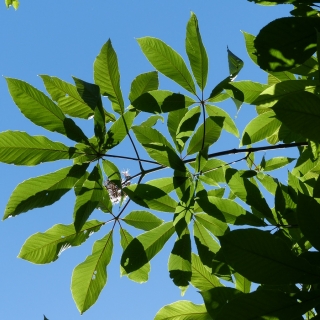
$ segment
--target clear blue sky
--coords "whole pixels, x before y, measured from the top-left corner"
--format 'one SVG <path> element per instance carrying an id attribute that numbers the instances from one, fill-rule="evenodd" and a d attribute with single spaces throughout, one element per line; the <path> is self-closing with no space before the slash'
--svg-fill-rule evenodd
<path id="1" fill-rule="evenodd" d="M 266 82 L 265 73 L 252 63 L 247 55 L 241 29 L 256 35 L 261 27 L 276 18 L 289 15 L 290 6 L 262 7 L 243 0 L 202 0 L 192 1 L 188 0 L 136 1 L 129 0 L 109 1 L 105 0 L 33 1 L 21 0 L 19 11 L 7 10 L 2 2 L 0 6 L 0 75 L 23 79 L 38 88 L 44 90 L 39 74 L 47 74 L 72 82 L 72 75 L 89 82 L 93 79 L 92 65 L 103 44 L 110 38 L 118 55 L 121 75 L 121 85 L 124 97 L 128 97 L 131 81 L 139 74 L 153 69 L 140 50 L 135 38 L 150 36 L 160 38 L 186 58 L 184 46 L 185 28 L 191 11 L 195 12 L 199 20 L 202 37 L 209 56 L 210 66 L 207 95 L 217 83 L 228 75 L 227 46 L 246 63 L 237 80 L 249 79 L 261 82 Z M 168 275 L 167 266 L 168 257 L 173 245 L 174 237 L 167 244 L 162 252 L 151 261 L 150 281 L 140 286 L 124 277 L 120 278 L 119 265 L 121 250 L 117 231 L 114 240 L 114 251 L 112 261 L 108 268 L 108 281 L 96 304 L 81 317 L 77 310 L 70 293 L 70 281 L 73 268 L 90 254 L 93 242 L 109 230 L 108 225 L 81 246 L 66 250 L 54 264 L 36 265 L 16 258 L 23 243 L 31 235 L 37 232 L 43 232 L 57 223 L 70 224 L 72 220 L 74 197 L 72 191 L 51 207 L 37 209 L 0 223 L 0 292 L 0 319 L 12 320 L 25 319 L 29 320 L 43 319 L 43 313 L 51 320 L 96 319 L 109 319 L 124 320 L 131 319 L 150 320 L 162 306 L 181 299 L 179 289 L 175 287 Z M 4 78 L 0 82 L 0 131 L 11 130 L 26 131 L 33 135 L 48 135 L 51 139 L 72 145 L 58 134 L 49 133 L 24 118 L 11 99 Z M 4 211 L 7 200 L 17 184 L 28 178 L 48 173 L 69 165 L 69 162 L 62 161 L 33 167 L 22 167 L 0 164 L 1 182 L 0 208 Z M 236 120 L 240 130 L 254 114 L 252 106 L 244 105 Z M 239 147 L 239 141 L 227 134 L 217 150 Z M 183 298 L 202 304 L 201 296 L 191 286 Z M 180 91 L 178 86 L 161 76 L 159 88 L 174 91 Z M 231 101 L 219 105 L 235 116 L 237 111 Z M 136 167 L 126 162 L 116 162 L 121 169 L 129 169 L 132 174 Z M 88 135 L 92 135 L 92 122 L 81 121 Z M 102 220 L 109 219 L 98 210 L 90 217 Z M 113 151 L 128 155 L 131 149 Z M 168 221 L 172 216 L 164 214 L 160 216 Z M 105 108 L 110 108 L 108 101 L 104 100 Z"/>

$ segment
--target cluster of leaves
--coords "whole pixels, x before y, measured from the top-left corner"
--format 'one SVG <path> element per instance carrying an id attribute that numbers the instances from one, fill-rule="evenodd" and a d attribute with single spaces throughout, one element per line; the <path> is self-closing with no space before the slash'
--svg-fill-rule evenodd
<path id="1" fill-rule="evenodd" d="M 233 82 L 243 66 L 242 60 L 228 50 L 230 74 L 213 88 L 208 98 L 204 96 L 208 73 L 208 58 L 201 37 L 196 16 L 192 13 L 187 25 L 186 50 L 191 68 L 190 72 L 181 56 L 161 40 L 149 37 L 137 39 L 141 49 L 156 71 L 141 74 L 133 80 L 129 96 L 130 104 L 126 109 L 120 86 L 120 77 L 116 55 L 110 40 L 103 46 L 94 63 L 94 85 L 74 77 L 74 85 L 47 75 L 40 76 L 51 98 L 23 81 L 7 77 L 10 94 L 21 112 L 36 125 L 65 136 L 77 144 L 70 147 L 42 136 L 31 136 L 24 132 L 7 131 L 0 134 L 0 162 L 19 165 L 36 165 L 43 162 L 71 159 L 74 164 L 58 171 L 24 181 L 13 191 L 5 210 L 4 219 L 33 209 L 51 205 L 73 188 L 76 197 L 73 215 L 74 223 L 70 225 L 57 224 L 43 233 L 38 233 L 27 239 L 20 252 L 19 257 L 38 264 L 54 262 L 66 248 L 80 245 L 112 220 L 111 230 L 94 243 L 91 254 L 73 270 L 71 289 L 76 306 L 82 314 L 95 303 L 107 280 L 107 267 L 112 257 L 114 228 L 118 223 L 123 251 L 120 263 L 121 273 L 136 282 L 147 282 L 151 260 L 175 233 L 176 239 L 168 264 L 170 277 L 183 293 L 190 284 L 200 290 L 205 304 L 196 305 L 188 301 L 178 301 L 159 310 L 154 319 L 288 319 L 319 318 L 320 285 L 320 158 L 319 65 L 314 53 L 320 49 L 318 32 L 320 20 L 312 2 L 289 1 L 295 4 L 291 17 L 275 20 L 262 29 L 257 37 L 244 32 L 247 51 L 252 60 L 269 74 L 267 84 L 245 81 Z M 223 130 L 239 137 L 238 129 L 229 114 L 213 104 L 232 98 L 239 110 L 243 102 L 256 106 L 257 116 L 246 125 L 241 137 L 241 145 L 247 148 L 210 153 L 212 145 L 217 142 Z M 299 149 L 299 156 L 292 171 L 288 171 L 288 186 L 280 182 L 269 173 L 296 160 L 288 157 L 263 158 L 259 165 L 254 165 L 254 151 L 292 147 Z M 139 163 L 140 172 L 130 176 L 126 172 L 123 179 L 120 170 L 107 157 L 130 159 Z M 238 161 L 247 160 L 250 170 L 238 170 L 216 157 L 241 152 L 248 154 Z M 175 82 L 192 96 L 158 89 L 158 71 Z M 131 141 L 136 158 L 109 154 L 109 150 L 120 144 L 126 136 Z M 93 117 L 95 135 L 89 139 L 70 117 L 86 119 Z M 122 207 L 118 214 L 113 213 L 114 204 L 105 183 L 106 178 L 117 192 Z M 95 209 L 100 209 L 110 217 L 109 221 L 88 220 Z M 166 168 L 169 176 L 144 182 L 146 175 Z M 166 115 L 168 134 L 164 135 L 153 126 Z M 172 221 L 164 222 L 148 210 L 172 213 Z M 124 223 L 145 231 L 135 238 L 123 227 Z M 270 208 L 261 191 L 263 187 L 274 197 L 274 207 Z M 132 200 L 144 210 L 132 211 L 123 216 Z M 101 95 L 109 98 L 113 112 L 104 110 Z M 139 125 L 133 125 L 138 115 L 150 113 L 149 117 Z M 254 148 L 252 144 L 265 140 L 271 145 Z M 152 159 L 142 159 L 139 154 L 142 147 Z M 256 1 L 262 4 L 276 4 L 288 1 Z M 197 253 L 192 252 L 193 237 Z M 152 164 L 152 168 L 144 169 L 145 163 Z M 225 184 L 230 194 L 225 196 L 226 189 L 220 186 Z M 252 282 L 260 285 L 251 289 Z M 174 144 L 167 140 L 170 135 Z"/>

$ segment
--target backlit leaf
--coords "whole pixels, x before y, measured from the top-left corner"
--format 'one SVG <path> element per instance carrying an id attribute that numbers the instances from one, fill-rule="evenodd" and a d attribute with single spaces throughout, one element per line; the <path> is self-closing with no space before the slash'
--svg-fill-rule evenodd
<path id="1" fill-rule="evenodd" d="M 131 89 L 129 95 L 129 99 L 131 103 L 137 99 L 140 96 L 145 93 L 153 90 L 157 90 L 159 85 L 158 74 L 156 71 L 151 71 L 153 72 L 149 72 L 138 75 L 132 82 L 131 85 Z"/>
<path id="2" fill-rule="evenodd" d="M 128 224 L 135 227 L 136 228 L 141 229 L 147 231 L 151 230 L 159 226 L 164 222 L 160 219 L 154 215 L 147 211 L 132 211 L 125 217 L 121 219 L 126 222 Z"/>

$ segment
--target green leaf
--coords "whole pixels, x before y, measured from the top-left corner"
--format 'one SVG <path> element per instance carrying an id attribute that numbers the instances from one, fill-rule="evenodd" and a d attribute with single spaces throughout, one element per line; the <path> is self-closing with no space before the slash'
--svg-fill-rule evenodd
<path id="1" fill-rule="evenodd" d="M 185 89 L 193 94 L 197 93 L 196 92 L 195 86 L 191 75 L 183 59 L 179 54 L 166 44 L 162 41 L 156 38 L 146 37 L 137 39 L 137 40 L 141 49 L 151 64 L 160 72 L 180 85 Z"/>
<path id="2" fill-rule="evenodd" d="M 237 76 L 241 69 L 243 68 L 244 62 L 227 48 L 228 58 L 229 70 L 230 74 L 233 79 Z"/>
<path id="3" fill-rule="evenodd" d="M 284 18 L 276 19 L 261 29 L 258 35 L 254 41 L 254 45 L 256 50 L 257 60 L 258 65 L 263 69 L 267 71 L 282 71 L 289 70 L 294 67 L 298 66 L 304 62 L 315 53 L 317 46 L 317 38 L 316 29 L 320 29 L 320 25 L 318 19 L 313 19 L 302 17 L 286 17 Z"/>
<path id="4" fill-rule="evenodd" d="M 178 301 L 174 303 L 165 306 L 158 311 L 154 319 L 155 320 L 170 320 L 168 319 L 177 320 L 212 320 L 205 307 L 204 304 L 200 305 L 197 305 L 189 301 L 182 300 L 184 301 Z"/>
<path id="5" fill-rule="evenodd" d="M 19 258 L 38 264 L 46 264 L 57 260 L 62 252 L 71 247 L 79 246 L 89 238 L 93 233 L 98 232 L 105 223 L 96 220 L 92 220 L 85 223 L 81 230 L 77 233 L 73 224 L 68 225 L 58 224 L 49 229 L 43 233 L 37 233 L 29 237 L 24 243 L 18 256 Z"/>
<path id="6" fill-rule="evenodd" d="M 197 124 L 201 113 L 200 106 L 196 106 L 188 111 L 181 120 L 179 125 L 177 129 L 175 139 L 176 139 L 176 143 L 179 147 L 179 151 L 182 152 L 186 142 L 190 137 L 192 135 Z"/>
<path id="7" fill-rule="evenodd" d="M 15 103 L 26 118 L 30 120 L 35 124 L 53 132 L 57 132 L 66 136 L 70 139 L 79 142 L 87 142 L 87 138 L 80 128 L 75 124 L 73 120 L 65 117 L 65 116 L 59 107 L 43 93 L 26 82 L 17 79 L 7 78 L 6 79 L 10 93 Z"/>
<path id="8" fill-rule="evenodd" d="M 235 230 L 224 235 L 220 240 L 224 258 L 229 265 L 237 272 L 241 274 L 249 280 L 256 283 L 269 284 L 319 283 L 320 279 L 320 269 L 310 264 L 305 260 L 295 256 L 284 241 L 268 232 L 254 229 L 248 229 L 244 230 Z"/>
<path id="9" fill-rule="evenodd" d="M 149 275 L 151 269 L 150 264 L 150 262 L 148 262 L 139 269 L 128 274 L 126 272 L 120 264 L 120 268 L 121 276 L 126 275 L 127 275 L 129 279 L 138 283 L 143 283 L 147 281 L 148 281 Z M 125 250 L 129 244 L 134 238 L 125 229 L 121 228 L 120 227 L 121 245 L 124 251 Z"/>
<path id="10" fill-rule="evenodd" d="M 212 318 L 210 319 L 216 319 L 221 309 L 238 296 L 240 296 L 243 294 L 241 292 L 235 289 L 227 287 L 217 287 L 206 291 L 201 291 L 200 293 L 202 296 L 205 303 L 206 308 L 208 312 Z"/>
<path id="11" fill-rule="evenodd" d="M 121 265 L 125 270 L 128 273 L 132 272 L 139 269 L 152 259 L 163 247 L 164 245 L 174 233 L 174 227 L 172 222 L 168 222 L 156 228 L 146 232 L 140 235 L 132 240 L 124 251 L 121 260 Z"/>
<path id="12" fill-rule="evenodd" d="M 19 184 L 12 193 L 7 204 L 3 218 L 3 220 L 15 216 L 33 209 L 48 206 L 59 200 L 62 196 L 70 190 L 86 171 L 88 164 L 83 165 L 76 165 L 64 168 L 52 173 L 26 180 Z"/>
<path id="13" fill-rule="evenodd" d="M 233 193 L 243 201 L 247 204 L 253 207 L 257 210 L 266 218 L 270 221 L 273 221 L 273 216 L 271 211 L 265 199 L 262 195 L 260 191 L 257 186 L 244 177 L 243 178 L 242 173 L 234 169 L 230 168 L 226 170 L 226 178 L 228 185 Z"/>
<path id="14" fill-rule="evenodd" d="M 141 126 L 154 127 L 152 126 L 156 125 L 158 120 L 161 120 L 162 124 L 164 122 L 164 118 L 162 116 L 158 115 L 152 115 L 154 116 L 150 116 L 147 120 L 143 121 L 140 125 Z"/>
<path id="15" fill-rule="evenodd" d="M 77 78 L 73 77 L 76 85 L 77 90 L 81 97 L 94 111 L 94 130 L 96 139 L 100 148 L 103 145 L 105 137 L 106 132 L 105 121 L 105 113 L 102 104 L 99 86 L 84 81 Z"/>
<path id="16" fill-rule="evenodd" d="M 85 153 L 72 147 L 68 147 L 59 142 L 54 142 L 43 136 L 31 136 L 24 132 L 16 131 L 6 131 L 0 133 L 0 161 L 7 164 L 24 165 L 31 166 L 41 164 L 39 163 L 54 161 L 64 159 L 72 159 L 84 154 Z"/>
<path id="17" fill-rule="evenodd" d="M 285 166 L 295 160 L 296 160 L 295 158 L 283 157 L 275 157 L 264 162 L 263 169 L 265 171 L 270 171 L 278 169 Z"/>
<path id="18" fill-rule="evenodd" d="M 99 163 L 93 169 L 89 176 L 84 182 L 81 189 L 78 194 L 76 198 L 73 215 L 74 219 L 74 225 L 76 230 L 79 231 L 87 220 L 93 211 L 98 205 L 100 200 L 103 196 L 103 190 L 104 186 L 102 184 L 102 174 Z"/>
<path id="19" fill-rule="evenodd" d="M 308 92 L 300 92 L 288 96 L 285 98 L 280 100 L 273 106 L 273 110 L 275 113 L 277 118 L 285 124 L 290 130 L 314 141 L 319 142 L 320 138 L 318 130 L 320 123 L 320 111 L 318 107 L 320 100 L 317 96 Z"/>
<path id="20" fill-rule="evenodd" d="M 195 14 L 191 11 L 191 16 L 189 20 L 187 25 L 186 36 L 186 50 L 189 60 L 192 71 L 198 85 L 201 90 L 204 90 L 207 81 L 208 69 L 208 57 L 204 46 L 202 42 L 198 24 L 198 20 Z"/>
<path id="21" fill-rule="evenodd" d="M 159 226 L 163 223 L 163 220 L 157 217 L 149 212 L 145 211 L 131 211 L 127 216 L 122 219 L 124 221 L 128 224 L 136 228 L 141 229 L 147 231 L 151 230 Z"/>
<path id="22" fill-rule="evenodd" d="M 184 109 L 180 109 L 175 111 L 169 112 L 167 120 L 167 124 L 168 130 L 172 139 L 175 144 L 177 149 L 179 148 L 179 144 L 177 143 L 176 136 L 176 132 L 179 125 L 182 119 L 188 111 L 186 108 Z"/>
<path id="23" fill-rule="evenodd" d="M 191 265 L 191 243 L 190 234 L 187 227 L 184 232 L 178 238 L 175 242 L 174 246 L 169 257 L 168 266 L 170 277 L 173 281 L 175 285 L 181 289 L 181 295 L 185 295 L 184 294 L 187 288 L 191 279 L 192 272 Z"/>
<path id="24" fill-rule="evenodd" d="M 214 259 L 215 253 L 219 251 L 220 247 L 220 246 L 217 242 L 209 233 L 203 226 L 200 221 L 196 220 L 193 227 L 194 238 L 197 248 L 198 253 L 202 263 L 204 265 L 211 271 L 212 261 Z"/>
<path id="25" fill-rule="evenodd" d="M 146 112 L 151 113 L 164 113 L 186 108 L 197 102 L 189 97 L 179 93 L 174 93 L 170 91 L 164 90 L 155 90 L 144 93 L 133 101 L 132 100 L 132 105 L 135 109 Z"/>
<path id="26" fill-rule="evenodd" d="M 140 205 L 147 208 L 159 211 L 170 212 L 174 213 L 177 206 L 177 202 L 170 197 L 167 192 L 162 189 L 155 186 L 150 185 L 146 184 L 134 184 L 124 188 L 124 191 L 128 196 L 131 200 Z"/>
<path id="27" fill-rule="evenodd" d="M 276 104 L 280 100 L 284 98 L 285 99 L 297 93 L 306 92 L 315 93 L 313 94 L 319 95 L 319 91 L 320 85 L 318 81 L 312 80 L 289 80 L 277 83 L 263 91 L 258 98 L 251 102 L 260 107 L 266 108 L 270 108 Z"/>
<path id="28" fill-rule="evenodd" d="M 320 216 L 319 212 L 320 206 L 319 202 L 313 198 L 309 196 L 299 193 L 298 198 L 297 212 L 298 222 L 300 228 L 303 233 L 310 242 L 315 249 L 320 250 L 319 227 L 320 229 Z"/>
<path id="29" fill-rule="evenodd" d="M 236 136 L 237 137 L 239 137 L 239 132 L 234 122 L 228 113 L 226 112 L 222 109 L 212 105 L 205 105 L 206 111 L 210 117 L 224 117 L 223 125 L 223 129 L 224 129 L 228 132 Z"/>
<path id="30" fill-rule="evenodd" d="M 227 93 L 228 93 L 230 97 L 234 98 L 246 103 L 251 104 L 258 98 L 261 93 L 269 87 L 269 85 L 267 85 L 251 81 L 230 82 L 228 86 L 225 89 Z M 235 88 L 236 90 L 233 89 Z"/>
<path id="31" fill-rule="evenodd" d="M 220 282 L 218 278 L 210 273 L 207 268 L 203 265 L 200 259 L 196 254 L 192 253 L 192 275 L 190 283 L 196 288 L 200 290 L 200 291 L 204 291 L 212 289 L 212 288 L 217 287 L 223 286 Z"/>
<path id="32" fill-rule="evenodd" d="M 202 219 L 201 223 L 212 232 L 213 230 L 208 228 L 213 228 L 214 221 L 212 221 L 209 217 L 212 217 L 226 223 L 237 225 L 244 225 L 263 226 L 265 225 L 263 221 L 247 211 L 243 208 L 237 203 L 232 200 L 228 199 L 222 199 L 218 197 L 209 196 L 207 197 L 199 197 L 196 201 L 198 206 L 205 212 L 210 216 L 206 217 L 205 215 L 200 215 L 199 218 Z M 198 213 L 197 207 L 194 208 Z M 205 219 L 207 221 L 202 221 Z M 225 227 L 222 228 L 225 229 Z"/>
<path id="33" fill-rule="evenodd" d="M 207 229 L 214 235 L 217 236 L 222 236 L 226 232 L 230 231 L 228 225 L 220 220 L 217 219 L 212 216 L 211 216 L 207 214 L 199 213 L 194 216 L 197 222 L 201 224 Z"/>
<path id="34" fill-rule="evenodd" d="M 107 132 L 104 146 L 101 148 L 105 149 L 103 150 L 110 149 L 116 146 L 125 138 L 131 127 L 136 115 L 136 111 L 131 111 L 129 110 L 123 114 L 115 121 Z"/>
<path id="35" fill-rule="evenodd" d="M 120 87 L 120 76 L 117 57 L 116 53 L 112 46 L 110 38 L 103 46 L 94 63 L 94 82 L 100 87 L 100 91 L 103 96 L 107 96 L 112 103 L 114 111 L 121 114 L 124 113 L 124 103 Z"/>
<path id="36" fill-rule="evenodd" d="M 160 132 L 155 129 L 149 127 L 133 126 L 132 129 L 137 139 L 143 146 L 146 150 L 150 156 L 152 158 L 161 164 L 172 168 L 177 170 L 184 171 L 185 167 L 183 162 L 177 154 L 176 154 L 174 149 L 164 136 Z"/>
<path id="37" fill-rule="evenodd" d="M 265 139 L 269 137 L 278 130 L 282 123 L 277 119 L 275 114 L 272 110 L 259 115 L 257 117 L 250 121 L 248 125 L 244 129 L 241 141 L 240 146 L 249 145 L 260 141 Z"/>
<path id="38" fill-rule="evenodd" d="M 113 248 L 113 243 L 112 239 L 113 231 L 110 231 L 106 236 L 94 243 L 91 255 L 87 256 L 85 261 L 75 267 L 72 276 L 71 289 L 72 295 L 78 309 L 81 314 L 87 310 L 95 303 L 107 280 L 107 273 L 106 268 L 111 259 Z"/>
<path id="39" fill-rule="evenodd" d="M 131 89 L 129 95 L 129 99 L 131 103 L 134 101 L 143 94 L 153 90 L 157 90 L 159 86 L 158 73 L 155 71 L 151 71 L 153 72 L 149 72 L 138 75 L 132 82 L 131 85 Z"/>
<path id="40" fill-rule="evenodd" d="M 256 177 L 266 190 L 270 192 L 271 194 L 275 195 L 276 190 L 277 186 L 277 179 L 274 178 L 268 175 L 262 174 L 264 173 L 259 172 Z"/>
<path id="41" fill-rule="evenodd" d="M 258 65 L 257 60 L 256 50 L 254 45 L 254 41 L 256 37 L 244 31 L 241 32 L 243 33 L 246 45 L 246 49 L 249 56 L 254 63 Z"/>
<path id="42" fill-rule="evenodd" d="M 272 290 L 257 290 L 257 291 L 247 294 L 240 295 L 226 304 L 217 315 L 215 319 L 219 320 L 228 319 L 237 319 L 241 320 L 254 319 L 282 319 L 286 320 L 295 319 L 303 319 L 302 315 L 309 310 L 317 303 L 315 298 L 313 301 L 299 302 L 288 294 L 280 291 Z"/>
<path id="43" fill-rule="evenodd" d="M 15 10 L 17 10 L 19 6 L 19 4 L 20 4 L 18 0 L 5 0 L 6 7 L 9 8 L 11 6 L 13 6 Z"/>
<path id="44" fill-rule="evenodd" d="M 103 169 L 108 178 L 108 180 L 115 184 L 117 187 L 121 189 L 122 187 L 122 180 L 120 172 L 118 168 L 111 162 L 107 160 L 103 159 L 102 161 Z"/>
<path id="45" fill-rule="evenodd" d="M 205 121 L 205 125 L 201 124 L 192 137 L 189 144 L 187 151 L 187 155 L 193 154 L 201 150 L 206 147 L 209 147 L 219 139 L 223 125 L 224 119 L 225 118 L 217 116 L 213 117 L 209 116 Z"/>
<path id="46" fill-rule="evenodd" d="M 236 272 L 234 273 L 235 281 L 235 288 L 240 291 L 244 293 L 250 293 L 251 283 L 251 281 L 250 281 L 240 274 Z"/>

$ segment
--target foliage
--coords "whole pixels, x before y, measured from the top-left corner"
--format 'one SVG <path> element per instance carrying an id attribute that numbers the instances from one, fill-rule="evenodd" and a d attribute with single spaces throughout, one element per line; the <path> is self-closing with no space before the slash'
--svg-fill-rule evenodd
<path id="1" fill-rule="evenodd" d="M 183 294 L 190 284 L 199 289 L 205 304 L 196 305 L 188 301 L 179 301 L 164 307 L 156 314 L 155 319 L 286 319 L 319 318 L 320 290 L 320 215 L 320 161 L 319 65 L 315 53 L 320 50 L 318 33 L 320 21 L 313 1 L 254 1 L 264 5 L 290 3 L 295 5 L 292 17 L 275 20 L 263 28 L 257 36 L 244 33 L 247 50 L 253 61 L 268 73 L 268 82 L 264 84 L 247 81 L 234 81 L 243 66 L 243 61 L 228 49 L 229 74 L 205 95 L 209 64 L 207 53 L 200 34 L 197 18 L 193 12 L 187 24 L 185 45 L 191 71 L 177 52 L 159 39 L 148 37 L 137 39 L 141 50 L 156 70 L 138 75 L 132 82 L 129 95 L 130 105 L 126 108 L 120 85 L 120 75 L 116 53 L 109 39 L 103 46 L 94 63 L 94 84 L 75 78 L 74 85 L 47 75 L 40 76 L 51 98 L 26 82 L 10 78 L 6 79 L 11 97 L 26 118 L 48 130 L 60 133 L 74 142 L 72 147 L 45 137 L 10 131 L 0 133 L 0 162 L 18 165 L 36 165 L 45 162 L 69 159 L 72 163 L 69 167 L 22 182 L 13 192 L 8 202 L 3 219 L 19 215 L 32 209 L 51 205 L 73 188 L 75 199 L 72 225 L 56 225 L 42 233 L 37 233 L 28 238 L 21 249 L 19 257 L 38 264 L 54 262 L 65 249 L 83 244 L 93 232 L 101 232 L 110 221 L 112 226 L 93 246 L 91 254 L 73 270 L 71 292 L 81 314 L 94 304 L 107 281 L 107 267 L 112 257 L 115 226 L 119 225 L 123 252 L 120 263 L 121 274 L 139 283 L 147 281 L 152 259 L 172 236 L 177 237 L 168 262 L 169 275 Z M 248 123 L 241 136 L 241 148 L 212 153 L 212 146 L 218 141 L 223 130 L 239 138 L 239 131 L 228 113 L 213 104 L 232 98 L 237 108 L 246 103 L 256 106 L 257 116 Z M 288 148 L 297 148 L 299 155 L 297 159 L 281 156 L 269 159 L 263 157 L 260 164 L 254 165 L 254 152 Z M 121 172 L 111 158 L 123 158 L 138 162 L 140 171 L 131 176 L 128 171 Z M 128 136 L 136 156 L 113 155 L 108 152 L 122 142 Z M 159 89 L 158 71 L 182 87 L 179 93 Z M 94 137 L 88 138 L 72 118 L 93 118 Z M 270 172 L 294 162 L 294 167 L 288 174 L 287 186 L 280 182 Z M 108 221 L 88 220 L 97 208 L 106 213 Z M 216 157 L 240 153 L 247 153 L 230 164 Z M 168 175 L 145 182 L 147 175 L 165 169 Z M 125 228 L 124 224 L 146 231 L 134 238 Z M 270 208 L 262 192 L 262 185 L 273 197 L 274 207 Z M 152 211 L 173 213 L 169 221 L 160 220 Z M 164 133 L 156 129 L 157 121 L 166 119 L 168 132 Z M 249 169 L 238 170 L 232 164 L 246 160 Z M 112 105 L 107 112 L 104 108 L 101 96 L 107 97 Z M 131 201 L 141 206 L 141 210 L 129 211 Z M 271 145 L 255 147 L 251 144 L 266 140 Z M 147 153 L 151 159 L 141 159 L 141 149 Z M 136 120 L 143 115 L 149 117 L 138 125 Z M 116 214 L 114 208 L 119 205 L 121 210 Z M 230 195 L 225 196 L 226 187 Z"/>

